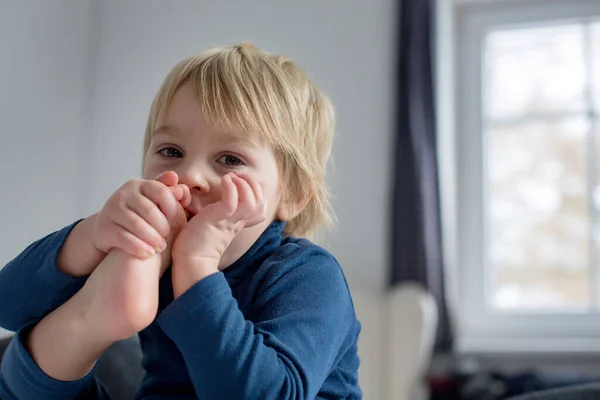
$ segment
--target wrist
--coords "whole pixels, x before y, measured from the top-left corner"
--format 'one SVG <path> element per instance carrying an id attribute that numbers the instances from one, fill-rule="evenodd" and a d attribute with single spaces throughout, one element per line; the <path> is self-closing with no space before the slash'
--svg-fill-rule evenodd
<path id="1" fill-rule="evenodd" d="M 92 233 L 97 213 L 79 222 L 70 233 L 59 252 L 56 260 L 57 268 L 62 272 L 73 277 L 79 277 L 89 275 L 93 272 L 96 267 L 104 258 L 106 254 L 97 248 L 94 243 Z"/>
<path id="2" fill-rule="evenodd" d="M 174 298 L 177 298 L 198 282 L 211 275 L 219 272 L 219 260 L 212 257 L 190 256 L 173 257 L 172 275 Z"/>

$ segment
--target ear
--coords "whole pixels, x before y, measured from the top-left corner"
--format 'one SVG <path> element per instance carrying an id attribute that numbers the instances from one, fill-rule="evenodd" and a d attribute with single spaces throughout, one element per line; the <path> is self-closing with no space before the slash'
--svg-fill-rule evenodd
<path id="1" fill-rule="evenodd" d="M 282 221 L 289 222 L 302 212 L 312 197 L 312 193 L 308 193 L 297 201 L 290 201 L 286 202 L 282 201 L 278 209 L 276 214 L 276 218 Z"/>

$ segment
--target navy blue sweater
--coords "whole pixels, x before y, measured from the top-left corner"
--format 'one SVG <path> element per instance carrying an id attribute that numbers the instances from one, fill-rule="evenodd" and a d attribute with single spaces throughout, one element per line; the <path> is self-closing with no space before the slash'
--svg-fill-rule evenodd
<path id="1" fill-rule="evenodd" d="M 282 221 L 270 225 L 248 252 L 226 270 L 203 279 L 174 301 L 169 269 L 160 281 L 158 316 L 150 326 L 139 334 L 143 355 L 142 363 L 146 373 L 137 395 L 137 399 L 362 399 L 357 376 L 358 366 L 357 341 L 360 330 L 346 281 L 338 263 L 328 252 L 307 240 L 284 236 Z M 78 381 L 66 382 L 54 380 L 39 369 L 24 347 L 29 327 L 66 301 L 83 286 L 86 278 L 71 278 L 58 271 L 55 262 L 57 254 L 74 225 L 73 224 L 34 243 L 0 271 L 0 299 L 4 300 L 0 314 L 0 326 L 18 332 L 5 354 L 0 370 L 0 398 L 30 400 L 109 399 L 105 389 L 94 377 L 94 371 Z"/>

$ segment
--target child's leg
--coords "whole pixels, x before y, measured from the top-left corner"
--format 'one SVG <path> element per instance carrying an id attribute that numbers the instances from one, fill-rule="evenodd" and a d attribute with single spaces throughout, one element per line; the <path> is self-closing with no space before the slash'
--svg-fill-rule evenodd
<path id="1" fill-rule="evenodd" d="M 89 278 L 83 288 L 67 302 L 44 318 L 32 329 L 27 342 L 30 354 L 42 371 L 54 379 L 65 381 L 73 381 L 81 378 L 90 372 L 100 355 L 114 342 L 128 337 L 142 330 L 154 320 L 158 305 L 158 285 L 160 276 L 169 264 L 169 247 L 164 253 L 145 260 L 140 260 L 120 250 L 114 250 L 106 257 Z"/>

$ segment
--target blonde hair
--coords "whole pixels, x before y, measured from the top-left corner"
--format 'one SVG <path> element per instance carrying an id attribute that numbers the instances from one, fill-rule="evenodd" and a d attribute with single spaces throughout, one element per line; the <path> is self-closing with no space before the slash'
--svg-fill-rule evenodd
<path id="1" fill-rule="evenodd" d="M 147 151 L 156 125 L 166 111 L 175 92 L 184 84 L 189 82 L 196 90 L 203 114 L 213 124 L 231 132 L 239 132 L 255 134 L 272 146 L 277 157 L 280 170 L 281 186 L 280 201 L 292 204 L 300 202 L 311 195 L 303 210 L 285 226 L 286 234 L 311 237 L 318 228 L 330 226 L 332 219 L 329 201 L 329 192 L 325 180 L 326 168 L 333 142 L 335 120 L 333 106 L 326 94 L 311 81 L 307 74 L 289 59 L 280 55 L 267 53 L 248 43 L 212 48 L 180 62 L 171 70 L 154 98 L 147 123 L 144 144 L 144 155 Z"/>

